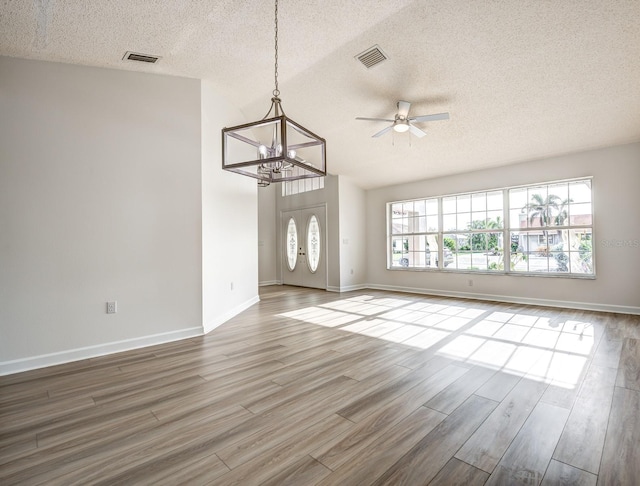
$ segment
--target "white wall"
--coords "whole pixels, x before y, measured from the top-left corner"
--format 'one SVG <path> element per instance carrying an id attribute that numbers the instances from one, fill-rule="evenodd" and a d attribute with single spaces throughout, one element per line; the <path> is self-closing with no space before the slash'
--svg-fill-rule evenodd
<path id="1" fill-rule="evenodd" d="M 636 143 L 464 174 L 399 185 L 368 191 L 367 196 L 368 284 L 374 287 L 496 299 L 501 300 L 556 305 L 635 313 L 640 313 L 640 245 L 622 246 L 607 246 L 607 242 L 616 241 L 640 242 L 640 144 Z M 560 278 L 470 274 L 464 273 L 393 271 L 386 269 L 386 227 L 385 204 L 390 201 L 440 195 L 573 178 L 593 175 L 594 211 L 595 215 L 594 236 L 597 279 L 591 280 Z M 467 286 L 470 277 L 473 281 L 473 287 Z"/>
<path id="2" fill-rule="evenodd" d="M 202 333 L 201 213 L 200 80 L 5 58 L 0 60 L 0 373 L 9 372 Z M 105 305 L 110 299 L 118 302 L 118 314 L 107 315 Z"/>
<path id="3" fill-rule="evenodd" d="M 221 128 L 246 122 L 241 113 L 217 95 L 213 86 L 199 80 L 0 57 L 0 375 L 193 336 L 209 331 L 258 300 L 256 181 L 221 170 Z M 117 300 L 118 313 L 106 315 L 106 301 Z"/>
<path id="4" fill-rule="evenodd" d="M 272 184 L 267 187 L 258 189 L 258 245 L 259 285 L 272 285 L 282 283 L 278 278 L 277 259 L 277 238 L 278 218 L 276 214 L 276 194 L 281 192 L 282 184 Z"/>
<path id="5" fill-rule="evenodd" d="M 210 82 L 202 81 L 202 223 L 203 321 L 206 333 L 259 300 L 258 293 L 258 262 L 257 183 L 255 179 L 221 170 L 221 128 L 247 123 L 242 114 L 217 94 L 214 86 Z"/>
<path id="6" fill-rule="evenodd" d="M 340 255 L 340 287 L 342 291 L 361 288 L 367 283 L 367 269 L 366 260 L 367 245 L 366 222 L 366 193 L 347 177 L 339 176 L 339 233 Z"/>

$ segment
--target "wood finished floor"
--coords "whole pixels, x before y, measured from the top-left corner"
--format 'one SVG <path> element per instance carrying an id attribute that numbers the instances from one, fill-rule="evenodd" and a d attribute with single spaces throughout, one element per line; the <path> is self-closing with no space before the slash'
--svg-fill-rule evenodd
<path id="1" fill-rule="evenodd" d="M 261 302 L 202 337 L 0 378 L 0 485 L 146 484 L 239 485 L 484 485 L 640 485 L 640 317 L 429 297 L 378 291 L 361 291 L 338 294 L 308 289 L 275 286 L 261 289 Z"/>

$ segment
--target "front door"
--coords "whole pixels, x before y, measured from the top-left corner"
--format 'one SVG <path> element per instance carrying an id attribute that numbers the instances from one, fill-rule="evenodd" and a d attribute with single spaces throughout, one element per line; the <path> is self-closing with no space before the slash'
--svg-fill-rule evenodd
<path id="1" fill-rule="evenodd" d="M 327 264 L 326 259 L 326 211 L 324 206 L 281 212 L 281 225 L 283 248 L 282 264 L 283 284 L 291 285 L 326 289 Z"/>

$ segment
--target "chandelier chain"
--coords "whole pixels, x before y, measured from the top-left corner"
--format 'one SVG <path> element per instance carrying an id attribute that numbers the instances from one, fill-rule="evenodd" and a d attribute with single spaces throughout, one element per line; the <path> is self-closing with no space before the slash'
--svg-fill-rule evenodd
<path id="1" fill-rule="evenodd" d="M 278 0 L 275 0 L 275 77 L 275 88 L 273 92 L 274 97 L 279 97 L 280 92 L 278 88 Z"/>

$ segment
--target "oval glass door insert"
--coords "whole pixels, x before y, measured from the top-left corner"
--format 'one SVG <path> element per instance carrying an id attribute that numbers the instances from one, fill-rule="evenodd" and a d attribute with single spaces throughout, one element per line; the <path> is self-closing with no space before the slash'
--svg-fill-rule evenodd
<path id="1" fill-rule="evenodd" d="M 307 261 L 309 269 L 314 274 L 318 268 L 320 258 L 321 244 L 321 240 L 320 229 L 317 217 L 313 214 L 309 220 L 307 231 L 307 236 L 306 240 L 307 244 Z"/>
<path id="2" fill-rule="evenodd" d="M 286 237 L 287 245 L 287 262 L 289 270 L 292 271 L 295 269 L 297 262 L 297 256 L 298 240 L 297 229 L 295 221 L 292 217 L 290 219 L 287 226 L 287 233 Z"/>

